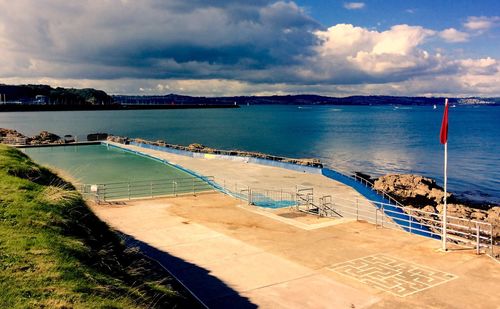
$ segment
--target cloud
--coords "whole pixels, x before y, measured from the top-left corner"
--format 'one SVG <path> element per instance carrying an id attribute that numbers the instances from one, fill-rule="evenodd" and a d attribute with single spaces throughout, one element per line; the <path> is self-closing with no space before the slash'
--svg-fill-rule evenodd
<path id="1" fill-rule="evenodd" d="M 178 0 L 162 1 L 157 0 L 129 1 L 111 0 L 103 1 L 68 2 L 61 0 L 34 1 L 20 0 L 12 3 L 0 3 L 0 42 L 6 42 L 8 58 L 5 63 L 17 63 L 11 68 L 0 72 L 4 76 L 15 74 L 22 76 L 42 76 L 51 75 L 56 77 L 107 78 L 135 77 L 150 78 L 173 78 L 186 76 L 206 78 L 220 77 L 231 78 L 244 71 L 261 70 L 275 66 L 293 64 L 311 53 L 316 39 L 312 32 L 320 26 L 293 2 L 253 1 L 222 1 Z"/>
<path id="2" fill-rule="evenodd" d="M 427 71 L 433 71 L 440 70 L 439 57 L 430 55 L 427 51 L 418 48 L 428 37 L 434 35 L 434 31 L 417 26 L 396 25 L 385 31 L 381 32 L 360 27 L 356 27 L 350 24 L 339 24 L 324 31 L 317 31 L 316 35 L 322 40 L 322 44 L 317 47 L 318 57 L 313 60 L 314 65 L 309 73 L 310 78 L 317 76 L 326 80 L 347 84 L 352 83 L 397 81 L 403 79 L 413 74 L 423 74 Z"/>
<path id="3" fill-rule="evenodd" d="M 439 35 L 442 38 L 447 42 L 453 43 L 466 42 L 468 41 L 470 36 L 468 33 L 459 31 L 453 28 L 449 28 L 440 32 Z"/>
<path id="4" fill-rule="evenodd" d="M 477 94 L 484 93 L 500 95 L 498 59 L 492 57 L 479 59 L 458 59 L 448 56 L 445 49 L 439 51 L 431 49 L 427 43 L 439 37 L 448 42 L 463 42 L 499 22 L 497 17 L 470 17 L 464 27 L 469 33 L 450 28 L 440 32 L 420 26 L 400 24 L 380 31 L 349 24 L 339 24 L 326 28 L 312 18 L 295 2 L 268 0 L 247 1 L 243 0 L 145 0 L 141 1 L 121 0 L 98 0 L 76 1 L 50 0 L 42 1 L 18 0 L 7 3 L 0 1 L 0 45 L 2 49 L 0 60 L 0 83 L 48 83 L 56 86 L 101 88 L 112 93 L 124 93 L 163 94 L 169 92 L 202 95 L 270 94 L 275 93 L 318 93 L 334 95 L 369 94 L 392 94 L 407 95 L 451 92 Z"/>
<path id="5" fill-rule="evenodd" d="M 469 30 L 482 32 L 499 25 L 500 23 L 500 16 L 493 16 L 489 17 L 485 16 L 470 16 L 464 24 L 464 27 Z"/>
<path id="6" fill-rule="evenodd" d="M 347 2 L 343 5 L 346 9 L 350 10 L 363 9 L 365 7 L 365 3 L 363 2 Z"/>

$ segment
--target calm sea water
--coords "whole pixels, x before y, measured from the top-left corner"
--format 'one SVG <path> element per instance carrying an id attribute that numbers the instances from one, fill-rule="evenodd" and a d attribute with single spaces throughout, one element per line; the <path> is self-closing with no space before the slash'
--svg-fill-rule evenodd
<path id="1" fill-rule="evenodd" d="M 163 139 L 170 143 L 182 144 L 199 143 L 212 147 L 226 149 L 240 149 L 293 157 L 313 157 L 321 159 L 326 165 L 340 170 L 361 171 L 374 175 L 390 173 L 417 173 L 435 178 L 442 185 L 443 147 L 439 142 L 438 137 L 443 108 L 434 110 L 430 107 L 354 106 L 314 106 L 310 107 L 284 106 L 244 106 L 238 109 L 118 111 L 52 112 L 0 113 L 0 127 L 13 128 L 25 134 L 32 135 L 42 130 L 47 130 L 61 135 L 72 134 L 84 139 L 87 133 L 102 132 L 154 140 Z M 500 203 L 500 107 L 488 106 L 460 106 L 450 109 L 449 158 L 449 186 L 451 191 Z"/>

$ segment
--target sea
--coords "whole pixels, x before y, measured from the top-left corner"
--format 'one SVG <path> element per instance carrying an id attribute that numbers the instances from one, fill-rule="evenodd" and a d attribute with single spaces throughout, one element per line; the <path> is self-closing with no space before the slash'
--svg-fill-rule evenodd
<path id="1" fill-rule="evenodd" d="M 0 127 L 15 129 L 26 135 L 34 135 L 44 129 L 62 136 L 68 134 L 77 136 L 81 140 L 86 140 L 86 134 L 100 132 L 152 140 L 163 140 L 169 143 L 187 145 L 193 143 L 199 143 L 213 148 L 255 151 L 296 158 L 319 158 L 327 167 L 347 172 L 359 171 L 374 176 L 395 173 L 413 173 L 435 178 L 439 185 L 443 184 L 444 149 L 438 140 L 444 106 L 419 106 L 308 106 L 286 105 L 256 105 L 227 109 L 147 110 L 118 111 L 0 112 Z M 500 106 L 459 105 L 449 110 L 448 166 L 448 185 L 451 192 L 466 198 L 500 204 Z"/>

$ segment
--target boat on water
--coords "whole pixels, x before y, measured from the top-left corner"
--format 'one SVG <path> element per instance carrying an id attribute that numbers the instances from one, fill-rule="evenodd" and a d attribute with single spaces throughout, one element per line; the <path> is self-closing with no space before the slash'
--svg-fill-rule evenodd
<path id="1" fill-rule="evenodd" d="M 433 109 L 437 109 L 437 105 L 435 103 L 433 106 Z"/>

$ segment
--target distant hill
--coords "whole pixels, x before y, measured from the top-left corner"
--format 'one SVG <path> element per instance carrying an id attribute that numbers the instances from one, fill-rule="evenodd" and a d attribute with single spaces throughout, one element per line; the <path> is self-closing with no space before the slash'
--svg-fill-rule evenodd
<path id="1" fill-rule="evenodd" d="M 113 98 L 103 91 L 90 88 L 81 89 L 67 88 L 53 88 L 47 85 L 10 85 L 0 84 L 0 94 L 5 95 L 5 100 L 12 103 L 33 104 L 41 104 L 64 105 L 79 106 L 102 105 L 113 104 Z"/>
<path id="2" fill-rule="evenodd" d="M 138 96 L 114 95 L 113 98 L 116 103 L 123 104 L 143 104 L 147 105 L 152 104 L 197 104 L 246 105 L 248 104 L 253 105 L 278 104 L 283 105 L 426 105 L 443 104 L 445 98 L 441 97 L 413 97 L 391 96 L 361 96 L 339 97 L 333 97 L 314 95 L 285 95 L 263 96 L 243 96 L 221 97 L 196 97 L 173 94 L 159 96 Z M 450 104 L 500 104 L 500 98 L 450 98 Z"/>
<path id="3" fill-rule="evenodd" d="M 37 110 L 34 105 L 38 105 L 42 110 L 50 110 L 58 108 L 67 110 L 76 109 L 134 109 L 151 108 L 178 108 L 190 106 L 194 108 L 201 107 L 227 107 L 237 105 L 263 105 L 267 104 L 282 105 L 424 105 L 443 104 L 444 97 L 418 97 L 396 96 L 363 96 L 333 97 L 307 94 L 295 95 L 249 96 L 207 97 L 198 97 L 173 94 L 153 96 L 116 95 L 110 96 L 104 91 L 91 88 L 81 89 L 54 87 L 46 85 L 10 85 L 0 84 L 0 104 L 4 97 L 11 107 L 4 106 L 3 110 Z M 472 97 L 468 98 L 450 98 L 450 104 L 500 104 L 500 98 L 487 98 Z"/>

